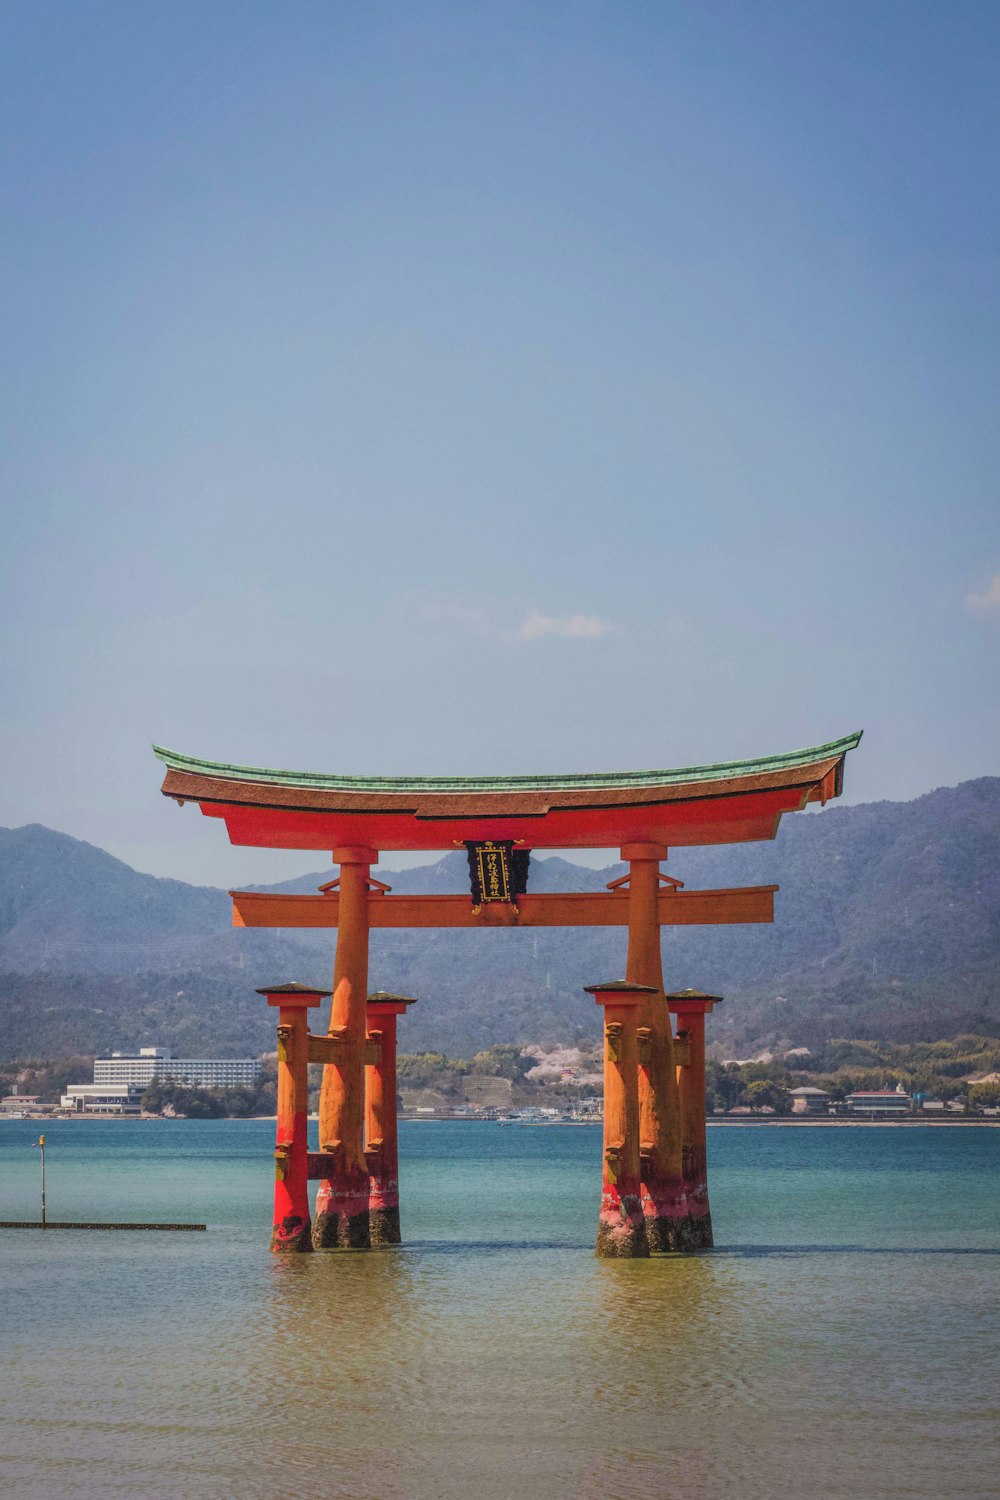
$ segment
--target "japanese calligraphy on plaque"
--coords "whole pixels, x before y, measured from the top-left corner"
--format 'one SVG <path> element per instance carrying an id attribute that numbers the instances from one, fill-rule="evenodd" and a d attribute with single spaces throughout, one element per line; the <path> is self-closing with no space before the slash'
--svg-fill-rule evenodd
<path id="1" fill-rule="evenodd" d="M 512 840 L 500 841 L 466 841 L 473 905 L 477 909 L 484 904 L 498 902 L 517 904 L 517 897 L 526 890 L 530 855 L 529 850 L 516 850 Z"/>

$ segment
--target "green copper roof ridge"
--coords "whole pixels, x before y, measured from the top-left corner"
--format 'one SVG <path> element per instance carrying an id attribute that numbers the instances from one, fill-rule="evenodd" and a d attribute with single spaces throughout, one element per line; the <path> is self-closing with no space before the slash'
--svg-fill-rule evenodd
<path id="1" fill-rule="evenodd" d="M 863 730 L 825 744 L 757 759 L 651 771 L 565 774 L 546 777 L 537 775 L 480 777 L 361 777 L 334 774 L 277 770 L 202 760 L 153 744 L 154 755 L 170 769 L 227 780 L 257 782 L 333 791 L 438 794 L 545 791 L 641 787 L 716 780 L 787 770 L 846 754 L 859 744 Z"/>

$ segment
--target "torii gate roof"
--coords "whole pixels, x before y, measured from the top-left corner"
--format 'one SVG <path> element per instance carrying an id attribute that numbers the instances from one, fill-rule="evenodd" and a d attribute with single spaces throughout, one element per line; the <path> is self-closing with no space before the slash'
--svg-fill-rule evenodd
<path id="1" fill-rule="evenodd" d="M 845 755 L 861 741 L 859 731 L 827 744 L 764 758 L 658 771 L 499 777 L 357 777 L 338 774 L 275 770 L 204 761 L 154 745 L 154 752 L 167 768 L 161 792 L 179 802 L 196 801 L 205 815 L 223 819 L 233 844 L 331 851 L 336 846 L 365 845 L 378 850 L 440 850 L 465 840 L 512 839 L 534 848 L 606 848 L 644 840 L 677 846 L 773 839 L 782 814 L 841 794 Z"/>

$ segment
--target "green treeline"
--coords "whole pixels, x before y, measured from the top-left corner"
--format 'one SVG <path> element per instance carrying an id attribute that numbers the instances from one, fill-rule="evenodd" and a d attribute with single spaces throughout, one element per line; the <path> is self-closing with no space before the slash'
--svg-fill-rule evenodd
<path id="1" fill-rule="evenodd" d="M 397 1080 L 400 1087 L 415 1088 L 441 1088 L 464 1077 L 472 1076 L 505 1078 L 513 1082 L 521 1082 L 538 1060 L 534 1055 L 524 1053 L 519 1046 L 499 1044 L 479 1052 L 470 1059 L 453 1059 L 439 1052 L 399 1055 L 397 1063 Z"/>
<path id="2" fill-rule="evenodd" d="M 154 1079 L 141 1101 L 143 1109 L 151 1113 L 182 1115 L 189 1118 L 244 1117 L 275 1114 L 276 1110 L 276 1061 L 272 1054 L 264 1059 L 262 1074 L 255 1088 L 204 1089 L 186 1087 Z M 519 1082 L 537 1060 L 514 1045 L 498 1045 L 476 1054 L 471 1060 L 452 1059 L 440 1053 L 400 1055 L 397 1061 L 399 1087 L 446 1087 L 465 1076 L 500 1077 Z M 322 1069 L 319 1064 L 310 1067 L 309 1102 L 312 1112 L 318 1108 Z"/>
<path id="3" fill-rule="evenodd" d="M 276 1114 L 277 1105 L 276 1061 L 270 1058 L 265 1059 L 261 1075 L 254 1087 L 204 1088 L 188 1087 L 154 1078 L 141 1097 L 141 1108 L 148 1113 L 181 1116 L 187 1118 L 241 1118 Z"/>
<path id="4" fill-rule="evenodd" d="M 949 1040 L 896 1044 L 870 1040 L 834 1039 L 805 1053 L 799 1051 L 771 1061 L 732 1063 L 708 1061 L 706 1083 L 708 1108 L 760 1107 L 767 1105 L 780 1114 L 791 1112 L 790 1089 L 802 1086 L 822 1087 L 836 1103 L 852 1092 L 902 1086 L 906 1092 L 947 1101 L 960 1100 L 973 1109 L 1000 1106 L 1000 1082 L 973 1082 L 975 1076 L 1000 1072 L 1000 1039 L 966 1033 Z"/>

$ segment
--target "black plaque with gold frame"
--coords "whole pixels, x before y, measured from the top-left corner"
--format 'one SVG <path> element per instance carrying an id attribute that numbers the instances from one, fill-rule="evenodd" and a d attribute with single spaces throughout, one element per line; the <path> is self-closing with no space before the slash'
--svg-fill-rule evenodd
<path id="1" fill-rule="evenodd" d="M 473 907 L 477 909 L 484 904 L 497 903 L 517 904 L 517 897 L 526 890 L 530 856 L 529 850 L 517 850 L 511 840 L 497 841 L 465 841 L 468 859 Z"/>

